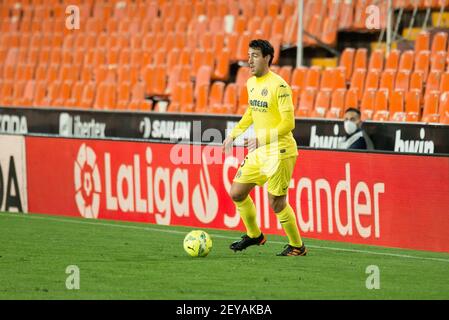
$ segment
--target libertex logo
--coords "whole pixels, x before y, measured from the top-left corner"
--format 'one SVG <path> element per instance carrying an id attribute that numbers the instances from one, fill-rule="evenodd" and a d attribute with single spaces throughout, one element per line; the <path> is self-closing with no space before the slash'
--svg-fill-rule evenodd
<path id="1" fill-rule="evenodd" d="M 75 197 L 75 201 L 80 214 L 86 218 L 97 218 L 99 213 L 100 204 L 101 182 L 100 176 L 96 160 L 96 155 L 92 148 L 85 145 L 87 144 L 82 144 L 78 151 L 77 158 L 74 164 Z"/>

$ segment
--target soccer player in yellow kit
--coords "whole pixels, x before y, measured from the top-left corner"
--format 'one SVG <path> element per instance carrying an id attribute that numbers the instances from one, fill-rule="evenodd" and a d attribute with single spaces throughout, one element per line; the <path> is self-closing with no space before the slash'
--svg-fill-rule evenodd
<path id="1" fill-rule="evenodd" d="M 257 137 L 249 139 L 247 144 L 249 152 L 240 166 L 231 186 L 230 195 L 245 225 L 247 232 L 242 239 L 231 244 L 230 248 L 235 251 L 241 251 L 252 245 L 260 245 L 266 243 L 266 238 L 257 224 L 256 217 L 256 208 L 249 194 L 254 186 L 268 183 L 268 194 L 270 206 L 276 214 L 288 238 L 289 242 L 278 256 L 305 256 L 307 251 L 300 236 L 294 211 L 286 200 L 287 193 L 297 156 L 297 145 L 292 133 L 295 125 L 294 116 L 294 109 L 291 90 L 286 81 L 269 69 L 274 56 L 274 50 L 271 44 L 265 40 L 257 39 L 249 43 L 248 60 L 252 76 L 247 82 L 248 98 L 249 105 L 242 118 L 223 143 L 223 152 L 229 152 L 236 137 L 243 133 L 252 123 Z"/>

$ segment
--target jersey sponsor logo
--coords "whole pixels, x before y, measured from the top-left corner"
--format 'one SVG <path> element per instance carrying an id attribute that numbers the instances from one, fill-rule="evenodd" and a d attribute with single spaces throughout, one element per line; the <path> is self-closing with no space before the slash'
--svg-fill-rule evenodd
<path id="1" fill-rule="evenodd" d="M 290 94 L 286 93 L 287 94 L 283 94 L 277 97 L 280 99 L 283 98 L 287 98 L 290 97 Z"/>
<path id="2" fill-rule="evenodd" d="M 250 102 L 250 106 L 255 107 L 269 108 L 268 107 L 268 102 L 266 101 L 258 100 L 256 99 L 252 99 L 248 102 Z"/>
<path id="3" fill-rule="evenodd" d="M 287 86 L 282 84 L 281 83 L 280 88 L 287 88 Z"/>

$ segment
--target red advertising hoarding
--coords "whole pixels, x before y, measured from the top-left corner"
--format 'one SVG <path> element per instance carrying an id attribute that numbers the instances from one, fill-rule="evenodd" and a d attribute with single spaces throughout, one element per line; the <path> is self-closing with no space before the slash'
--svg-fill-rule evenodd
<path id="1" fill-rule="evenodd" d="M 233 178 L 243 157 L 243 149 L 235 149 L 240 155 L 222 155 L 220 147 L 141 143 L 135 142 L 26 137 L 29 212 L 154 223 L 168 225 L 180 225 L 196 227 L 244 230 L 243 225 L 228 194 Z M 307 150 L 301 150 L 289 189 L 289 201 L 297 215 L 298 223 L 304 237 L 392 247 L 449 252 L 449 157 L 437 157 Z M 258 220 L 263 231 L 268 234 L 284 234 L 269 206 L 265 189 L 256 187 L 252 195 L 257 208 Z"/>

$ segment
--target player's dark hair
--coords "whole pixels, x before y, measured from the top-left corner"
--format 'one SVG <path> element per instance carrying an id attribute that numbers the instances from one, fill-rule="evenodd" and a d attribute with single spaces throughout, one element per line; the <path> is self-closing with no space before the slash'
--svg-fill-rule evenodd
<path id="1" fill-rule="evenodd" d="M 359 117 L 360 119 L 361 115 L 361 114 L 360 110 L 352 107 L 351 107 L 347 109 L 346 108 L 345 113 L 350 112 L 355 112 Z"/>
<path id="2" fill-rule="evenodd" d="M 255 49 L 260 49 L 262 53 L 262 56 L 265 57 L 270 54 L 269 66 L 271 66 L 274 56 L 274 49 L 272 45 L 271 45 L 269 41 L 261 39 L 254 39 L 256 40 L 252 40 L 249 44 L 249 47 Z"/>

